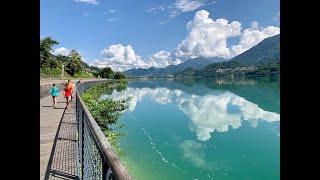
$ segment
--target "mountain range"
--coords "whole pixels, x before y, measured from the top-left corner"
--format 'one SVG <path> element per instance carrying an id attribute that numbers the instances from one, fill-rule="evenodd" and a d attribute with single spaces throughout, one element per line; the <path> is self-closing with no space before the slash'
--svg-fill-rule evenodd
<path id="1" fill-rule="evenodd" d="M 137 68 L 139 69 L 132 69 L 122 72 L 127 76 L 163 76 L 173 74 L 182 71 L 187 68 L 189 68 L 191 67 L 195 69 L 199 69 L 203 68 L 208 65 L 212 63 L 218 62 L 227 61 L 227 59 L 216 57 L 212 58 L 208 58 L 198 57 L 200 58 L 190 59 L 180 64 L 176 65 L 170 65 L 164 68 L 159 68 L 151 67 L 147 69 Z"/>
<path id="2" fill-rule="evenodd" d="M 215 57 L 213 58 L 207 58 L 201 57 L 193 59 L 190 59 L 180 64 L 176 65 L 170 65 L 164 68 L 157 68 L 153 67 L 146 69 L 138 68 L 140 69 L 131 69 L 123 72 L 127 76 L 146 76 L 150 77 L 155 76 L 176 75 L 185 76 L 189 76 L 205 74 L 209 76 L 214 76 L 220 73 L 215 71 L 224 71 L 220 69 L 222 68 L 229 69 L 223 72 L 224 76 L 229 73 L 236 74 L 241 74 L 254 71 L 259 71 L 259 73 L 268 69 L 268 73 L 261 73 L 264 74 L 268 74 L 270 69 L 273 71 L 273 69 L 279 70 L 280 54 L 280 34 L 265 39 L 253 47 L 229 60 L 222 58 Z M 252 66 L 262 67 L 261 69 Z"/>
<path id="3" fill-rule="evenodd" d="M 280 61 L 280 35 L 281 34 L 266 38 L 255 46 L 231 59 L 230 62 L 239 62 L 245 65 L 253 65 L 266 64 L 268 63 Z"/>

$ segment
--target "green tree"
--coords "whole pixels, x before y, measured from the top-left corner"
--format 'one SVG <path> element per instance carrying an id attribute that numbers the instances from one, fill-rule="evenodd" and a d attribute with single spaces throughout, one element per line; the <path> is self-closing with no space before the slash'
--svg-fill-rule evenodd
<path id="1" fill-rule="evenodd" d="M 77 51 L 75 50 L 71 50 L 69 54 L 69 61 L 66 67 L 67 69 L 67 73 L 71 75 L 72 76 L 73 76 L 77 73 L 83 70 L 82 64 L 81 57 Z"/>
<path id="2" fill-rule="evenodd" d="M 126 76 L 121 72 L 117 72 L 114 74 L 114 78 L 117 79 L 126 79 Z"/>
<path id="3" fill-rule="evenodd" d="M 69 56 L 71 60 L 76 60 L 81 61 L 81 57 L 79 53 L 75 50 L 71 50 L 69 53 Z"/>
<path id="4" fill-rule="evenodd" d="M 56 60 L 50 59 L 49 58 L 48 63 L 50 68 L 53 69 L 57 68 L 58 66 L 58 62 Z"/>
<path id="5" fill-rule="evenodd" d="M 91 71 L 92 70 L 96 70 L 94 71 L 100 72 L 101 70 L 101 69 L 95 66 L 90 66 Z"/>
<path id="6" fill-rule="evenodd" d="M 114 77 L 114 73 L 110 67 L 105 67 L 107 68 L 103 68 L 100 73 L 100 76 L 103 78 L 113 79 Z"/>
<path id="7" fill-rule="evenodd" d="M 68 63 L 70 60 L 68 56 L 60 55 L 60 54 L 56 56 L 57 61 L 65 63 Z"/>
<path id="8" fill-rule="evenodd" d="M 59 44 L 59 42 L 55 40 L 54 41 L 51 37 L 47 37 L 41 40 L 40 38 L 40 68 L 49 67 L 50 67 L 50 63 L 49 60 L 51 55 L 52 50 L 52 46 L 58 44 Z"/>
<path id="9" fill-rule="evenodd" d="M 88 64 L 82 61 L 81 62 L 82 66 L 85 68 L 89 69 L 90 67 Z"/>

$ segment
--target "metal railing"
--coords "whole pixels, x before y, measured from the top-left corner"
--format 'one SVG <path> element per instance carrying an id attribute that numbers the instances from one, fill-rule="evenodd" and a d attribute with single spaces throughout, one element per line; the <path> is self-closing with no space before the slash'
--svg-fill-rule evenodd
<path id="1" fill-rule="evenodd" d="M 128 172 L 120 160 L 112 149 L 110 144 L 98 125 L 87 108 L 80 96 L 87 87 L 94 85 L 92 84 L 101 83 L 101 81 L 96 82 L 88 82 L 81 85 L 77 87 L 76 100 L 76 107 L 77 129 L 77 174 L 80 180 L 130 180 L 134 179 L 128 174 Z M 109 80 L 104 82 L 110 82 Z"/>

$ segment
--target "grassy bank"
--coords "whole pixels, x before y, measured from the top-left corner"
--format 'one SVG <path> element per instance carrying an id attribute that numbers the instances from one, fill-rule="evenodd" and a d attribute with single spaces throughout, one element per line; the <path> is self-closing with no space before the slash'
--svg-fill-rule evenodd
<path id="1" fill-rule="evenodd" d="M 40 78 L 61 78 L 61 69 L 59 68 L 41 68 L 40 71 Z M 91 74 L 86 73 L 86 72 L 81 71 L 77 73 L 73 76 L 74 77 L 70 76 L 67 72 L 64 72 L 64 79 L 71 78 L 97 78 Z"/>
<path id="2" fill-rule="evenodd" d="M 50 68 L 41 68 L 40 71 L 40 78 L 61 78 L 61 69 L 57 68 L 56 69 Z M 71 76 L 65 72 L 64 74 L 64 78 L 71 78 Z"/>

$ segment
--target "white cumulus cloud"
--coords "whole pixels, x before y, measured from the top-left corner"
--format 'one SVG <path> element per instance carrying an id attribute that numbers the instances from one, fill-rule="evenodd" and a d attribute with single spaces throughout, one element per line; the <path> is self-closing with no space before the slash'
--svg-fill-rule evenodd
<path id="1" fill-rule="evenodd" d="M 68 56 L 71 50 L 64 47 L 62 47 L 55 49 L 53 52 L 53 54 L 58 55 L 59 55 L 59 54 L 64 56 Z"/>
<path id="2" fill-rule="evenodd" d="M 280 19 L 280 12 L 279 12 L 271 19 L 274 21 L 278 22 Z"/>
<path id="3" fill-rule="evenodd" d="M 119 18 L 109 18 L 111 19 L 107 19 L 106 21 L 111 22 L 119 20 Z"/>
<path id="4" fill-rule="evenodd" d="M 169 12 L 170 10 L 169 17 L 170 18 L 174 18 L 178 15 L 182 13 L 193 11 L 200 8 L 201 7 L 213 4 L 215 3 L 214 1 L 210 3 L 211 2 L 206 2 L 203 0 L 176 0 L 176 2 L 171 5 L 168 6 Z"/>
<path id="5" fill-rule="evenodd" d="M 152 12 L 158 9 L 156 8 L 151 8 L 145 11 L 148 12 Z"/>
<path id="6" fill-rule="evenodd" d="M 206 2 L 204 1 L 206 0 L 176 0 L 175 2 L 168 5 L 162 5 L 158 7 L 154 7 L 147 10 L 145 11 L 148 12 L 157 13 L 165 11 L 166 12 L 168 12 L 168 17 L 170 18 L 174 18 L 178 15 L 182 13 L 193 11 L 207 5 L 210 5 L 215 3 L 214 1 L 210 3 Z"/>
<path id="7" fill-rule="evenodd" d="M 164 21 L 162 21 L 158 24 L 162 24 L 161 25 L 169 23 L 171 21 L 166 20 Z"/>
<path id="8" fill-rule="evenodd" d="M 251 28 L 254 29 L 258 29 L 259 27 L 259 23 L 257 21 L 253 21 L 252 23 L 251 21 Z"/>
<path id="9" fill-rule="evenodd" d="M 279 34 L 280 34 L 280 28 L 273 26 L 269 26 L 265 28 L 259 29 L 259 26 L 257 22 L 252 22 L 250 28 L 246 29 L 241 33 L 240 40 L 238 45 L 234 45 L 232 46 L 232 50 L 233 56 L 235 56 L 242 53 L 247 50 L 256 45 L 260 42 L 266 38 Z"/>
<path id="10" fill-rule="evenodd" d="M 102 60 L 97 60 L 93 61 L 93 65 L 101 68 L 104 67 L 109 67 L 113 69 L 115 71 L 124 71 L 133 68 L 146 68 L 150 66 L 144 62 L 139 55 L 136 55 L 131 45 L 126 46 L 120 45 L 122 44 L 118 44 L 116 45 L 112 45 L 107 48 L 102 50 L 100 55 L 104 56 Z"/>
<path id="11" fill-rule="evenodd" d="M 174 65 L 179 64 L 181 63 L 180 59 L 171 57 L 171 54 L 168 52 L 164 51 L 160 51 L 156 53 L 149 57 L 148 63 L 149 65 L 154 67 L 161 68 L 165 67 L 169 65 Z"/>
<path id="12" fill-rule="evenodd" d="M 222 57 L 228 59 L 240 54 L 254 46 L 266 38 L 279 34 L 280 34 L 280 28 L 273 26 L 269 26 L 265 28 L 260 28 L 258 22 L 254 20 L 251 24 L 251 27 L 246 29 L 242 31 L 241 23 L 237 21 L 234 21 L 230 23 L 225 19 L 220 18 L 216 20 L 209 18 L 209 14 L 206 10 L 202 10 L 197 12 L 192 20 L 188 22 L 186 27 L 188 32 L 187 36 L 178 46 L 174 54 L 174 56 L 182 60 L 199 57 Z M 239 37 L 239 44 L 230 46 L 229 47 L 227 43 L 227 39 L 233 37 Z"/>
<path id="13" fill-rule="evenodd" d="M 175 8 L 180 11 L 185 12 L 192 11 L 197 9 L 205 5 L 204 2 L 197 0 L 177 0 L 175 3 Z"/>
<path id="14" fill-rule="evenodd" d="M 172 57 L 170 53 L 165 51 L 161 51 L 157 52 L 149 57 L 146 61 L 142 60 L 141 56 L 135 54 L 134 50 L 130 45 L 126 46 L 124 46 L 120 44 L 116 45 L 112 45 L 108 48 L 101 51 L 101 55 L 103 56 L 103 59 L 96 59 L 90 63 L 91 65 L 99 67 L 111 67 L 113 70 L 118 71 L 123 71 L 134 68 L 143 68 L 145 69 L 151 67 L 163 68 L 169 65 L 176 65 L 181 63 L 181 60 L 178 58 Z"/>
<path id="15" fill-rule="evenodd" d="M 206 10 L 202 10 L 195 13 L 194 19 L 188 22 L 187 25 L 188 36 L 180 43 L 175 53 L 176 57 L 179 57 L 187 59 L 190 58 L 195 58 L 200 56 L 207 57 L 217 57 L 230 58 L 232 55 L 230 50 L 227 46 L 227 38 L 239 36 L 241 32 L 241 23 L 237 21 L 234 21 L 230 23 L 225 19 L 218 19 L 214 21 L 213 19 L 209 18 L 209 14 Z"/>
<path id="16" fill-rule="evenodd" d="M 88 3 L 86 4 L 98 5 L 99 2 L 95 0 L 75 0 L 75 2 Z"/>

